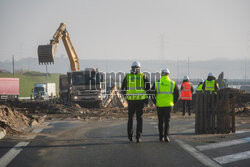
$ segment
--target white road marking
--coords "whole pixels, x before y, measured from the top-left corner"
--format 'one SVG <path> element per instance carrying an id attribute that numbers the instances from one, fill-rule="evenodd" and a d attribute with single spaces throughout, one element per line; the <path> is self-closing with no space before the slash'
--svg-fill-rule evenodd
<path id="1" fill-rule="evenodd" d="M 179 140 L 176 140 L 176 141 L 182 148 L 188 152 L 195 158 L 200 161 L 200 162 L 206 166 L 211 167 L 221 167 L 221 166 L 211 159 L 197 150 L 193 147 Z"/>
<path id="2" fill-rule="evenodd" d="M 250 158 L 250 151 L 245 151 L 247 152 L 243 152 L 229 155 L 218 157 L 213 159 L 216 161 L 221 164 L 225 164 L 230 163 L 241 160 L 248 159 Z"/>
<path id="3" fill-rule="evenodd" d="M 154 128 L 158 129 L 158 126 L 154 126 Z"/>
<path id="4" fill-rule="evenodd" d="M 158 123 L 156 122 L 149 122 L 149 124 L 150 124 L 154 125 Z"/>
<path id="5" fill-rule="evenodd" d="M 12 148 L 3 156 L 0 159 L 0 167 L 4 167 L 8 165 L 23 149 L 23 148 L 27 146 L 30 142 L 20 142 L 17 144 Z M 35 129 L 31 132 L 38 133 L 40 132 L 44 129 Z M 33 135 L 28 139 L 34 139 L 36 136 L 37 135 Z"/>
<path id="6" fill-rule="evenodd" d="M 237 133 L 235 134 L 239 134 L 246 133 L 250 132 L 250 130 L 240 130 L 235 132 Z"/>
<path id="7" fill-rule="evenodd" d="M 20 142 L 17 144 L 11 149 L 2 157 L 1 156 L 0 162 L 0 166 L 3 167 L 7 166 L 23 149 L 23 147 L 27 146 L 30 142 Z"/>
<path id="8" fill-rule="evenodd" d="M 201 151 L 207 150 L 220 148 L 225 147 L 231 146 L 235 145 L 242 144 L 250 142 L 250 137 L 246 137 L 248 138 L 244 138 L 233 140 L 227 141 L 216 143 L 208 144 L 206 145 L 196 146 L 197 149 Z"/>

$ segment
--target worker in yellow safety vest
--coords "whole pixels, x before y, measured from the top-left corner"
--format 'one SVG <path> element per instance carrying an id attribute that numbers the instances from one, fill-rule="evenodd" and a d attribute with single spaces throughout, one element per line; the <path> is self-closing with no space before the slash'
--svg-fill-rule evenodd
<path id="1" fill-rule="evenodd" d="M 131 68 L 131 73 L 127 74 L 123 81 L 121 89 L 122 90 L 122 94 L 125 96 L 128 103 L 128 115 L 127 132 L 129 140 L 131 143 L 133 140 L 133 117 L 136 112 L 137 127 L 136 130 L 136 141 L 139 142 L 141 141 L 142 127 L 143 120 L 142 118 L 144 105 L 148 103 L 148 97 L 147 93 L 149 93 L 150 87 L 150 83 L 147 78 L 142 72 L 141 74 L 141 64 L 136 61 L 132 63 Z"/>
<path id="2" fill-rule="evenodd" d="M 151 96 L 153 103 L 157 106 L 158 124 L 159 135 L 159 139 L 162 143 L 163 141 L 167 142 L 171 142 L 168 136 L 169 135 L 169 131 L 170 113 L 173 109 L 174 104 L 176 103 L 179 97 L 179 91 L 178 87 L 175 82 L 169 78 L 170 73 L 169 69 L 165 68 L 161 70 L 161 77 L 159 81 L 155 82 L 151 89 Z"/>
<path id="3" fill-rule="evenodd" d="M 204 81 L 205 80 L 201 79 L 198 84 L 198 85 L 196 89 L 196 93 L 200 92 L 201 93 L 203 91 L 202 88 Z"/>
<path id="4" fill-rule="evenodd" d="M 209 73 L 207 79 L 207 81 L 206 79 L 202 87 L 203 92 L 208 92 L 217 94 L 217 92 L 219 88 L 218 83 L 216 81 L 216 77 L 212 74 L 214 73 Z"/>

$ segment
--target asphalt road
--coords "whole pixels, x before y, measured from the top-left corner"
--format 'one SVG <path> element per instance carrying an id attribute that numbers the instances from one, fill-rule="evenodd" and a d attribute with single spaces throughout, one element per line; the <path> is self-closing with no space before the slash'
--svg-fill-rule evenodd
<path id="1" fill-rule="evenodd" d="M 126 134 L 126 120 L 112 120 L 90 121 L 62 121 L 48 122 L 48 125 L 34 131 L 34 136 L 29 136 L 24 139 L 23 137 L 13 138 L 6 138 L 0 141 L 0 166 L 87 166 L 103 166 L 114 167 L 133 166 L 137 167 L 146 166 L 174 166 L 178 167 L 189 166 L 195 167 L 208 166 L 249 166 L 250 159 L 239 160 L 229 163 L 222 161 L 217 162 L 221 156 L 238 152 L 245 152 L 250 150 L 250 146 L 248 142 L 243 143 L 239 148 L 235 145 L 233 150 L 227 147 L 225 149 L 201 150 L 199 146 L 209 144 L 190 140 L 186 138 L 193 135 L 194 119 L 181 119 L 171 120 L 171 143 L 162 143 L 158 141 L 158 137 L 157 120 L 148 119 L 144 121 L 142 142 L 138 144 L 137 142 L 129 143 Z M 233 140 L 242 136 L 238 135 L 230 138 L 225 137 L 223 140 Z M 248 132 L 245 132 L 243 138 L 250 136 Z"/>

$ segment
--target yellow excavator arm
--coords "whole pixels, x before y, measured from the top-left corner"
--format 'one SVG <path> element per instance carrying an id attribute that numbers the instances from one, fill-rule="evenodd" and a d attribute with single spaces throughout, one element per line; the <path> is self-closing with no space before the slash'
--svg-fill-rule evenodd
<path id="1" fill-rule="evenodd" d="M 71 41 L 69 35 L 69 33 L 67 32 L 65 23 L 61 23 L 59 27 L 54 35 L 52 40 L 50 40 L 50 44 L 48 45 L 39 45 L 38 48 L 38 54 L 39 64 L 41 63 L 43 64 L 54 63 L 54 60 L 57 46 L 61 40 L 63 41 L 67 54 L 70 62 L 71 70 L 74 71 L 79 71 L 80 69 L 79 64 L 79 60 Z"/>

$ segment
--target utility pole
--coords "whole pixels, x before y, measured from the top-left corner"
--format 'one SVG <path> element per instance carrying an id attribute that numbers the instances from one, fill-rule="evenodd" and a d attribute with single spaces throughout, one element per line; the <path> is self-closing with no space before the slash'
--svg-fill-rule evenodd
<path id="1" fill-rule="evenodd" d="M 245 57 L 245 73 L 244 80 L 245 78 L 245 83 L 247 83 L 247 57 Z"/>
<path id="2" fill-rule="evenodd" d="M 177 81 L 178 83 L 179 75 L 179 61 L 177 56 Z"/>
<path id="3" fill-rule="evenodd" d="M 249 52 L 250 42 L 250 32 L 248 32 L 247 37 L 247 48 L 245 60 L 245 84 L 247 84 L 247 57 Z"/>
<path id="4" fill-rule="evenodd" d="M 14 60 L 14 54 L 12 57 L 12 65 L 13 75 L 13 79 L 15 77 L 15 73 Z"/>

